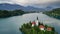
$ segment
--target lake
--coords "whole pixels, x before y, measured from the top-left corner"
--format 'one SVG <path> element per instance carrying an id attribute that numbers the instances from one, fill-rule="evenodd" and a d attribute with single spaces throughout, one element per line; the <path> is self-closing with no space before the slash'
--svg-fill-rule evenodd
<path id="1" fill-rule="evenodd" d="M 29 23 L 27 22 L 32 21 L 36 20 L 37 16 L 38 16 L 40 22 L 41 22 L 50 26 L 56 27 L 55 28 L 55 30 L 60 34 L 60 20 L 53 18 L 41 13 L 28 13 L 30 14 L 25 14 L 21 16 L 17 16 L 6 18 L 0 18 L 0 34 L 22 34 L 20 30 L 19 32 L 19 26 L 20 28 L 23 23 Z"/>

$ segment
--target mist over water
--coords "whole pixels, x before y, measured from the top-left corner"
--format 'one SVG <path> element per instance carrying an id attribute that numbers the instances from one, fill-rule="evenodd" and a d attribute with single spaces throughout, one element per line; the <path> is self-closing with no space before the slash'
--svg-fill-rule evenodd
<path id="1" fill-rule="evenodd" d="M 31 13 L 29 14 L 25 14 L 21 16 L 16 16 L 8 18 L 3 18 L 1 19 L 0 17 L 0 34 L 22 34 L 20 30 L 19 32 L 19 26 L 20 28 L 22 24 L 27 23 L 30 21 L 32 21 L 36 20 L 37 16 L 38 16 L 40 22 L 44 24 L 48 24 L 47 25 L 55 27 L 56 31 L 60 34 L 59 32 L 60 30 L 60 20 L 53 18 L 41 13 Z"/>

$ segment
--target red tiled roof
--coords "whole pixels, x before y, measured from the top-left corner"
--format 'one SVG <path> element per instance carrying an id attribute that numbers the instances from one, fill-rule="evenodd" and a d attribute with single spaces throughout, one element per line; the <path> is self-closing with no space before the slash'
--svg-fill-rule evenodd
<path id="1" fill-rule="evenodd" d="M 32 22 L 32 24 L 37 24 L 34 22 Z"/>
<path id="2" fill-rule="evenodd" d="M 45 26 L 44 25 L 40 25 L 39 28 L 45 28 Z"/>
<path id="3" fill-rule="evenodd" d="M 47 30 L 50 31 L 53 29 L 50 27 L 48 27 Z"/>

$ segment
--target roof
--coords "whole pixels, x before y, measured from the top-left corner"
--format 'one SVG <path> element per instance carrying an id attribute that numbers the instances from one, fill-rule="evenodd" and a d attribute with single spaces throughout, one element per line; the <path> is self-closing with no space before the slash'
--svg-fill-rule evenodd
<path id="1" fill-rule="evenodd" d="M 45 26 L 44 25 L 40 25 L 39 28 L 45 28 Z"/>
<path id="2" fill-rule="evenodd" d="M 51 27 L 47 27 L 47 30 L 51 31 L 53 29 Z"/>
<path id="3" fill-rule="evenodd" d="M 32 22 L 32 24 L 37 24 L 34 22 Z"/>

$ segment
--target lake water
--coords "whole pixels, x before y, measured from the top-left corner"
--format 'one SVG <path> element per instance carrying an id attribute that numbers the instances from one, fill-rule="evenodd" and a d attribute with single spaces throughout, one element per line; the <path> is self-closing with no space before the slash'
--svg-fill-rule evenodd
<path id="1" fill-rule="evenodd" d="M 0 18 L 0 34 L 22 34 L 20 30 L 19 32 L 19 27 L 24 23 L 29 23 L 27 22 L 32 21 L 36 20 L 37 16 L 38 16 L 40 22 L 44 22 L 42 23 L 46 24 L 50 26 L 54 26 L 56 31 L 60 34 L 60 20 L 53 18 L 41 13 L 31 13 L 29 14 L 25 14 L 21 16 L 16 16 L 8 18 Z"/>

